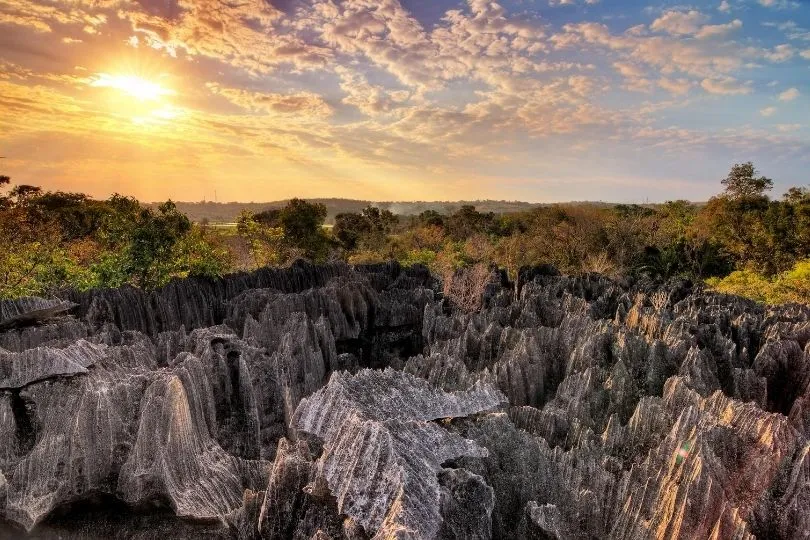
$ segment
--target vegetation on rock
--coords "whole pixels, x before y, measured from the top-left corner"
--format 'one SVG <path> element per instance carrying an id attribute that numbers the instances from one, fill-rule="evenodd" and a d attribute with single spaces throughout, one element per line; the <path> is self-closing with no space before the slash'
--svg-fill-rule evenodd
<path id="1" fill-rule="evenodd" d="M 415 216 L 397 216 L 385 207 L 368 206 L 362 210 L 338 213 L 331 228 L 325 225 L 329 212 L 323 203 L 293 199 L 284 205 L 257 212 L 243 211 L 234 227 L 191 222 L 173 202 L 143 206 L 133 199 L 116 195 L 103 202 L 78 193 L 44 192 L 35 186 L 18 185 L 0 199 L 0 298 L 42 294 L 62 288 L 115 287 L 127 283 L 146 288 L 160 287 L 174 277 L 215 276 L 272 265 L 285 266 L 300 258 L 320 263 L 335 260 L 364 265 L 394 259 L 405 265 L 424 264 L 450 284 L 461 269 L 495 264 L 505 269 L 513 279 L 524 265 L 552 264 L 567 274 L 595 272 L 607 275 L 643 275 L 662 280 L 679 277 L 708 282 L 714 288 L 766 302 L 807 301 L 806 262 L 810 257 L 810 190 L 794 186 L 779 200 L 766 196 L 774 181 L 760 174 L 751 162 L 734 165 L 722 183 L 726 190 L 700 206 L 681 199 L 656 205 L 565 204 L 533 207 L 512 213 L 483 212 L 468 204 L 444 214 L 430 208 Z M 0 184 L 10 184 L 9 177 L 1 177 Z"/>

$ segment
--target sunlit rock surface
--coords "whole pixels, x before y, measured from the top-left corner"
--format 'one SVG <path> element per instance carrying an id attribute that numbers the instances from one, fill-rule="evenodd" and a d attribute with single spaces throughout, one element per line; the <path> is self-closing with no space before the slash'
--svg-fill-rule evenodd
<path id="1" fill-rule="evenodd" d="M 687 282 L 666 283 L 562 276 L 549 266 L 523 270 L 513 285 L 495 271 L 479 313 L 458 313 L 440 296 L 441 287 L 425 268 L 404 269 L 395 263 L 355 267 L 298 263 L 289 269 L 270 269 L 213 280 L 187 279 L 149 293 L 130 287 L 0 303 L 0 537 L 64 538 L 417 539 L 509 539 L 810 538 L 810 308 L 797 305 L 766 308 L 738 298 L 706 293 Z"/>

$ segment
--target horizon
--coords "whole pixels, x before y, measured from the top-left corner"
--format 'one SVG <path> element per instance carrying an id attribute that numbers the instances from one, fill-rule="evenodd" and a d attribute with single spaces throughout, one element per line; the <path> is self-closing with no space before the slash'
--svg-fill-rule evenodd
<path id="1" fill-rule="evenodd" d="M 500 203 L 534 205 L 577 204 L 601 204 L 614 205 L 626 204 L 649 205 L 662 205 L 673 199 L 658 201 L 625 201 L 585 200 L 535 201 L 512 199 L 467 199 L 445 200 L 375 200 L 369 199 L 314 196 L 310 197 L 299 197 L 262 201 L 217 201 L 203 200 L 199 201 L 187 200 L 171 200 L 178 204 L 218 204 L 222 205 L 231 204 L 256 205 L 267 204 L 284 204 L 293 198 L 297 198 L 309 201 L 330 201 L 355 202 L 375 204 L 451 204 L 474 203 Z M 138 201 L 148 205 L 160 204 L 165 201 L 156 200 L 150 201 Z M 682 199 L 692 204 L 702 204 L 707 201 Z"/>
<path id="2" fill-rule="evenodd" d="M 104 198 L 117 191 L 142 200 L 211 200 L 246 201 L 345 197 L 375 201 L 511 200 L 542 204 L 577 201 L 705 200 L 722 190 L 719 183 L 734 163 L 750 161 L 775 182 L 773 197 L 810 180 L 810 4 L 793 0 L 724 0 L 687 6 L 674 2 L 587 0 L 502 1 L 344 0 L 253 0 L 226 6 L 176 0 L 76 0 L 67 11 L 45 0 L 9 0 L 0 4 L 0 170 L 15 182 Z"/>

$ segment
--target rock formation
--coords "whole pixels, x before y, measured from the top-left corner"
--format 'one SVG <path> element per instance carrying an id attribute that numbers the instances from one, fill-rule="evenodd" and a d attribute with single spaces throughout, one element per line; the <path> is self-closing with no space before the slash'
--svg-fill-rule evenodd
<path id="1" fill-rule="evenodd" d="M 514 284 L 495 271 L 479 312 L 460 313 L 441 297 L 439 284 L 424 267 L 402 268 L 397 264 L 314 266 L 299 262 L 289 269 L 269 269 L 212 280 L 190 278 L 149 293 L 130 287 L 0 303 L 0 537 L 88 538 L 401 539 L 759 538 L 810 539 L 810 307 L 798 305 L 764 307 L 739 298 L 713 294 L 685 281 L 662 284 L 633 279 L 613 280 L 598 275 L 562 276 L 549 266 L 523 270 Z"/>

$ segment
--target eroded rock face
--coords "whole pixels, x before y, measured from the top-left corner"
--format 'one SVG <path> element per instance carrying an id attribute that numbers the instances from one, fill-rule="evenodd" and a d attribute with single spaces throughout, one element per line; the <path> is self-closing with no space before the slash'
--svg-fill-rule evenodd
<path id="1" fill-rule="evenodd" d="M 810 526 L 810 308 L 796 305 L 768 309 L 738 298 L 705 293 L 682 281 L 664 285 L 590 275 L 570 278 L 547 267 L 523 270 L 514 286 L 495 271 L 479 313 L 456 313 L 440 299 L 438 284 L 424 268 L 403 269 L 395 263 L 350 267 L 342 263 L 318 267 L 299 263 L 288 269 L 262 271 L 214 280 L 184 280 L 150 293 L 131 288 L 66 294 L 60 299 L 0 302 L 0 535 L 81 538 L 136 537 L 355 540 L 374 538 L 477 539 L 809 538 Z"/>
<path id="2" fill-rule="evenodd" d="M 477 385 L 466 391 L 449 393 L 433 388 L 427 381 L 387 368 L 383 371 L 364 370 L 354 375 L 335 373 L 326 387 L 300 403 L 291 425 L 299 434 L 315 436 L 323 443 L 323 452 L 317 466 L 337 500 L 339 511 L 357 520 L 373 538 L 434 538 L 442 525 L 438 475 L 444 462 L 464 456 L 484 457 L 488 452 L 442 427 L 434 421 L 470 416 L 497 408 L 506 398 L 489 385 Z"/>

